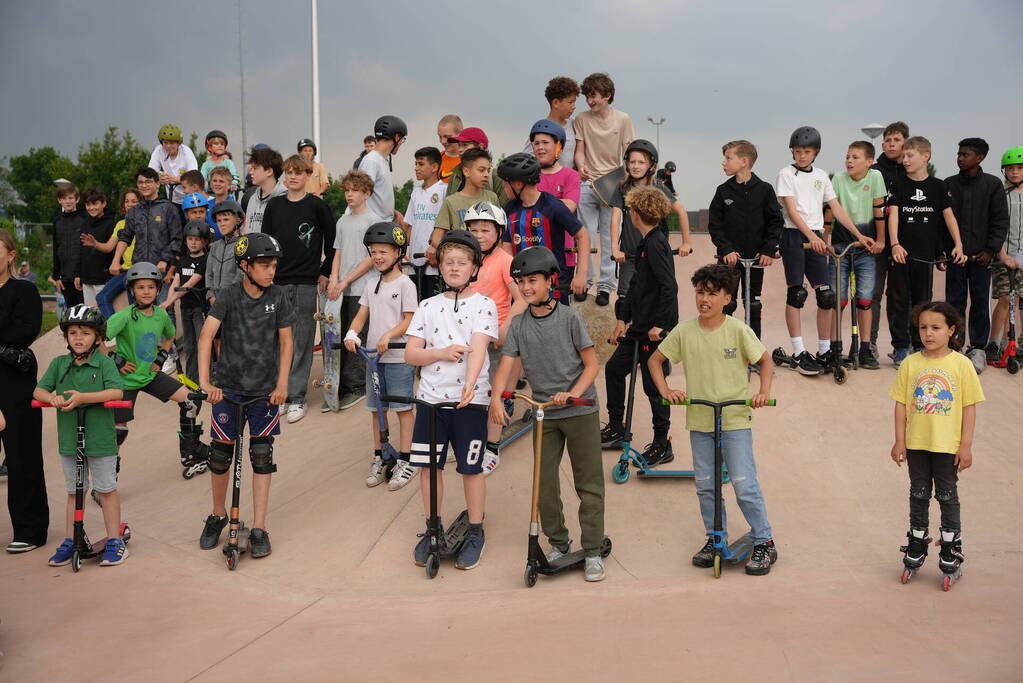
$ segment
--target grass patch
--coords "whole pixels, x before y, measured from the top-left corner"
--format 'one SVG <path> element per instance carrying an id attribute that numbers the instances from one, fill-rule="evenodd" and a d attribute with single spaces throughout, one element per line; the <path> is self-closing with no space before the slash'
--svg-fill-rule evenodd
<path id="1" fill-rule="evenodd" d="M 42 324 L 39 336 L 45 335 L 48 331 L 57 326 L 58 322 L 58 318 L 56 312 L 43 312 L 42 317 Z"/>

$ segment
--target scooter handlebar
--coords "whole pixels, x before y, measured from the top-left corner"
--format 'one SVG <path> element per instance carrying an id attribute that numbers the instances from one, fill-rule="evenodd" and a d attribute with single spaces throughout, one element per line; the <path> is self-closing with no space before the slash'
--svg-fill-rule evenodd
<path id="1" fill-rule="evenodd" d="M 388 342 L 388 349 L 402 349 L 406 347 L 406 342 Z M 344 348 L 344 342 L 336 342 L 331 345 L 331 350 L 338 350 Z M 375 352 L 375 348 L 371 349 L 364 347 L 360 347 L 364 350 L 368 352 Z"/>
<path id="2" fill-rule="evenodd" d="M 685 406 L 700 405 L 704 405 L 712 407 L 719 406 L 739 405 L 752 406 L 752 399 L 747 399 L 740 401 L 729 401 L 717 403 L 698 399 L 687 399 L 679 403 L 672 403 L 666 399 L 662 399 L 662 405 L 681 405 Z M 777 405 L 777 399 L 768 399 L 765 407 L 773 407 Z"/>
<path id="3" fill-rule="evenodd" d="M 78 407 L 89 407 L 97 405 L 100 405 L 105 408 L 123 408 L 127 409 L 132 407 L 132 402 L 125 400 L 117 400 L 113 401 L 107 401 L 100 404 L 96 403 L 92 404 L 88 404 Z M 35 408 L 53 408 L 53 404 L 32 399 L 31 406 Z"/>
<path id="4" fill-rule="evenodd" d="M 541 405 L 541 402 L 537 401 L 529 396 L 510 391 L 506 391 L 501 393 L 501 398 L 506 399 L 514 399 L 519 398 L 535 405 Z M 585 406 L 590 406 L 595 405 L 595 402 L 591 399 L 571 397 L 567 400 L 566 405 Z"/>

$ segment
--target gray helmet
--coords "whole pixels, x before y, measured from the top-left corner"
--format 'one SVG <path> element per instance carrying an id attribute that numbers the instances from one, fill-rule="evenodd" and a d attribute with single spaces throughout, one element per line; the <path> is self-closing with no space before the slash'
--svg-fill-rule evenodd
<path id="1" fill-rule="evenodd" d="M 319 151 L 314 141 L 308 138 L 303 138 L 298 141 L 297 146 L 297 151 L 301 151 L 302 148 L 308 146 L 314 148 L 314 153 Z"/>
<path id="2" fill-rule="evenodd" d="M 205 143 L 208 145 L 211 139 L 220 138 L 224 140 L 225 144 L 227 144 L 228 140 L 227 136 L 224 132 L 220 130 L 215 129 L 206 134 Z"/>
<path id="3" fill-rule="evenodd" d="M 408 133 L 407 127 L 404 121 L 397 116 L 389 115 L 384 115 L 377 119 L 374 125 L 374 135 L 376 138 L 389 139 L 393 140 L 394 136 L 407 137 Z"/>
<path id="4" fill-rule="evenodd" d="M 240 264 L 243 260 L 251 263 L 254 259 L 262 257 L 274 257 L 281 258 L 282 250 L 278 241 L 273 237 L 264 233 L 250 233 L 239 238 L 234 247 L 236 263 Z"/>
<path id="5" fill-rule="evenodd" d="M 677 169 L 675 162 L 671 161 L 669 161 L 665 163 L 664 169 L 669 172 L 675 172 Z"/>
<path id="6" fill-rule="evenodd" d="M 158 283 L 162 281 L 163 277 L 159 270 L 154 264 L 145 261 L 133 263 L 125 277 L 125 281 L 128 285 L 136 281 L 150 279 Z"/>
<path id="7" fill-rule="evenodd" d="M 183 237 L 196 236 L 204 239 L 208 241 L 212 239 L 212 232 L 209 226 L 205 221 L 195 220 L 190 220 L 185 225 L 183 229 Z"/>
<path id="8" fill-rule="evenodd" d="M 245 215 L 241 205 L 236 200 L 230 199 L 219 201 L 214 207 L 212 213 L 214 217 L 220 213 L 231 212 L 238 216 L 239 218 L 244 219 Z"/>
<path id="9" fill-rule="evenodd" d="M 404 230 L 397 224 L 393 222 L 383 221 L 372 224 L 367 230 L 363 238 L 363 242 L 367 249 L 373 244 L 389 244 L 398 247 L 403 254 L 407 246 L 407 239 Z"/>
<path id="10" fill-rule="evenodd" d="M 539 183 L 541 172 L 539 162 L 530 154 L 519 152 L 506 157 L 499 165 L 497 173 L 500 178 L 506 182 L 519 181 L 532 185 Z"/>
<path id="11" fill-rule="evenodd" d="M 659 159 L 658 151 L 654 144 L 647 140 L 643 139 L 634 139 L 628 146 L 622 158 L 627 161 L 629 154 L 633 151 L 640 151 L 645 153 L 651 158 L 651 174 L 656 167 Z"/>
<path id="12" fill-rule="evenodd" d="M 543 246 L 532 246 L 521 251 L 513 258 L 510 268 L 511 277 L 518 278 L 537 273 L 542 273 L 549 276 L 558 273 L 560 269 L 557 259 L 551 250 Z"/>
<path id="13" fill-rule="evenodd" d="M 820 133 L 816 128 L 809 126 L 802 126 L 794 131 L 790 137 L 789 147 L 812 147 L 820 150 L 822 141 Z"/>
<path id="14" fill-rule="evenodd" d="M 438 256 L 447 244 L 457 244 L 468 247 L 474 252 L 474 265 L 478 267 L 482 265 L 482 251 L 478 241 L 470 231 L 461 229 L 448 230 L 438 245 L 437 250 Z"/>

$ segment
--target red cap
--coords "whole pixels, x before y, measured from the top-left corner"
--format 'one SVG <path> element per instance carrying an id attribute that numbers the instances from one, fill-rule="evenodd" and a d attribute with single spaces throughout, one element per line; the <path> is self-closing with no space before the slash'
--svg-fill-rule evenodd
<path id="1" fill-rule="evenodd" d="M 463 129 L 461 133 L 455 136 L 449 138 L 449 142 L 467 142 L 479 144 L 482 148 L 487 149 L 489 141 L 487 136 L 483 130 L 477 127 L 469 127 Z"/>

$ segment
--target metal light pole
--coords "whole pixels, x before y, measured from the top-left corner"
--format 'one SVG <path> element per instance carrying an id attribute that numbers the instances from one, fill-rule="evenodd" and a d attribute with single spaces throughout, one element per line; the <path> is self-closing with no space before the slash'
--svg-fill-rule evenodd
<path id="1" fill-rule="evenodd" d="M 648 121 L 655 126 L 656 134 L 656 145 L 659 154 L 661 151 L 659 139 L 660 126 L 664 124 L 666 120 L 664 117 L 660 117 L 656 122 L 652 117 L 648 117 Z"/>
<path id="2" fill-rule="evenodd" d="M 319 159 L 319 151 L 323 142 L 320 135 L 319 75 L 318 42 L 318 27 L 317 0 L 311 0 L 311 26 L 312 38 L 311 42 L 312 56 L 312 134 L 317 146 L 317 153 L 314 159 Z"/>
<path id="3" fill-rule="evenodd" d="M 244 77 L 244 65 L 242 35 L 242 21 L 241 0 L 237 0 L 236 4 L 237 16 L 237 37 L 238 45 L 239 75 L 241 118 L 241 128 L 242 148 L 243 154 L 247 152 L 247 145 L 245 115 L 246 109 L 245 100 Z"/>

